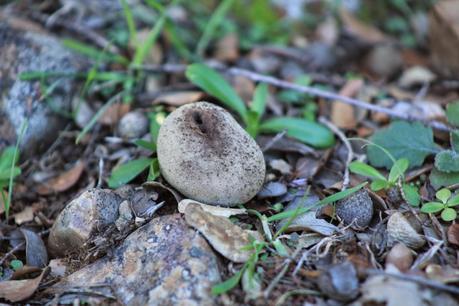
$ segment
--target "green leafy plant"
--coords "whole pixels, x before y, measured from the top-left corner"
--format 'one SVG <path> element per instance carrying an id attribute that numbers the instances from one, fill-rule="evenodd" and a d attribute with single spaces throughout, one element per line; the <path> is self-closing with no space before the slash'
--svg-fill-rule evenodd
<path id="1" fill-rule="evenodd" d="M 21 169 L 17 165 L 19 157 L 18 148 L 11 146 L 4 149 L 1 154 L 0 157 L 0 204 L 4 203 L 3 204 L 6 218 L 8 218 L 11 205 L 11 198 L 14 179 L 21 173 Z"/>
<path id="2" fill-rule="evenodd" d="M 267 86 L 262 84 L 258 85 L 250 108 L 247 108 L 244 102 L 226 80 L 215 70 L 203 64 L 193 64 L 187 67 L 186 74 L 187 78 L 194 84 L 198 86 L 211 95 L 219 99 L 225 106 L 234 111 L 240 116 L 247 130 L 252 137 L 256 137 L 260 133 L 267 132 L 267 133 L 287 131 L 287 135 L 318 148 L 325 148 L 334 145 L 334 137 L 332 132 L 324 126 L 318 123 L 299 118 L 285 117 L 274 118 L 262 121 L 262 117 L 265 110 L 267 93 Z"/>
<path id="3" fill-rule="evenodd" d="M 115 168 L 114 168 L 108 181 L 108 186 L 111 188 L 117 188 L 131 181 L 143 172 L 148 168 L 149 172 L 147 180 L 152 181 L 156 179 L 160 175 L 159 168 L 159 163 L 157 158 L 152 158 L 142 157 L 130 161 Z M 152 155 L 156 150 L 156 142 L 160 126 L 157 120 L 157 114 L 154 113 L 150 115 L 150 129 L 151 141 L 138 140 L 134 143 L 138 146 L 151 151 Z"/>
<path id="4" fill-rule="evenodd" d="M 394 188 L 397 188 L 407 202 L 413 206 L 419 206 L 420 202 L 420 194 L 417 186 L 413 184 L 409 184 L 404 181 L 404 176 L 409 167 L 409 160 L 406 158 L 402 158 L 395 160 L 394 156 L 385 148 L 368 140 L 357 138 L 350 138 L 350 140 L 358 140 L 363 141 L 367 144 L 364 146 L 371 146 L 382 152 L 381 154 L 387 157 L 392 163 L 388 176 L 386 177 L 374 167 L 359 161 L 352 162 L 349 166 L 349 170 L 352 172 L 372 179 L 370 187 L 373 191 L 385 190 L 387 191 Z"/>
<path id="5" fill-rule="evenodd" d="M 399 179 L 403 178 L 404 174 L 408 168 L 410 162 L 405 157 L 394 162 L 390 170 L 389 174 L 387 178 L 382 174 L 375 168 L 362 162 L 358 161 L 352 162 L 349 166 L 349 170 L 354 173 L 373 179 L 370 186 L 373 191 L 378 191 L 384 189 L 388 189 L 395 186 Z"/>
<path id="6" fill-rule="evenodd" d="M 457 129 L 450 132 L 450 142 L 451 148 L 437 153 L 435 157 L 435 168 L 431 171 L 430 178 L 431 185 L 436 189 L 447 186 L 459 183 L 459 130 Z M 454 101 L 456 102 L 449 103 L 446 108 L 446 116 L 449 124 L 457 128 L 459 127 L 459 101 Z"/>
<path id="7" fill-rule="evenodd" d="M 453 208 L 459 205 L 459 194 L 452 196 L 451 190 L 444 188 L 436 192 L 436 199 L 440 201 L 434 201 L 426 203 L 421 207 L 421 212 L 428 213 L 437 213 L 441 212 L 441 218 L 445 221 L 454 221 L 457 217 L 457 211 Z"/>
<path id="8" fill-rule="evenodd" d="M 408 159 L 410 168 L 422 165 L 427 156 L 438 153 L 440 149 L 434 142 L 432 129 L 419 123 L 412 123 L 401 121 L 397 121 L 390 124 L 388 127 L 375 132 L 370 141 L 384 148 L 396 159 L 404 158 Z M 392 168 L 393 162 L 387 154 L 375 146 L 368 146 L 367 153 L 370 164 L 376 167 L 384 167 L 388 169 Z"/>
<path id="9" fill-rule="evenodd" d="M 368 184 L 366 182 L 346 190 L 344 190 L 329 196 L 308 207 L 304 208 L 298 207 L 297 209 L 285 211 L 268 217 L 258 212 L 258 211 L 249 209 L 248 212 L 257 216 L 261 222 L 268 242 L 260 241 L 253 239 L 250 244 L 244 247 L 244 250 L 251 251 L 253 252 L 249 259 L 242 267 L 239 271 L 228 279 L 216 285 L 212 289 L 212 293 L 216 295 L 225 293 L 229 291 L 239 284 L 245 272 L 249 282 L 253 282 L 257 281 L 258 276 L 255 271 L 256 266 L 261 254 L 267 251 L 270 246 L 275 250 L 278 255 L 284 257 L 289 255 L 286 248 L 282 243 L 279 237 L 286 229 L 291 222 L 298 216 L 308 212 L 313 209 L 332 203 L 345 198 L 351 195 L 364 187 Z M 273 236 L 269 228 L 269 223 L 281 220 L 288 218 L 287 223 L 280 229 Z"/>

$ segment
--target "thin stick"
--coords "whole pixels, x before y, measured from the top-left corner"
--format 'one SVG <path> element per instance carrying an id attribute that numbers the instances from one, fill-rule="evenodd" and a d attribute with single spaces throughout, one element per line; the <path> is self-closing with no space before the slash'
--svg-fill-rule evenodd
<path id="1" fill-rule="evenodd" d="M 343 181 L 342 189 L 340 190 L 345 190 L 349 185 L 350 181 L 349 174 L 349 165 L 352 161 L 354 154 L 352 147 L 349 141 L 342 131 L 335 125 L 324 117 L 320 117 L 319 122 L 327 126 L 343 143 L 346 147 L 348 152 L 346 161 L 345 165 Z"/>
<path id="2" fill-rule="evenodd" d="M 269 150 L 272 146 L 286 135 L 286 131 L 282 131 L 277 134 L 263 147 L 262 151 L 265 152 Z"/>
<path id="3" fill-rule="evenodd" d="M 425 286 L 444 291 L 459 295 L 459 287 L 446 285 L 441 283 L 437 281 L 430 280 L 419 276 L 403 274 L 392 273 L 379 270 L 372 269 L 368 269 L 367 272 L 370 275 L 380 275 L 392 277 L 397 278 L 401 280 L 414 282 L 419 284 Z"/>
<path id="4" fill-rule="evenodd" d="M 437 121 L 432 121 L 406 113 L 399 112 L 392 109 L 372 104 L 356 99 L 340 95 L 336 93 L 309 86 L 305 86 L 296 84 L 273 77 L 264 75 L 251 71 L 235 67 L 231 68 L 228 68 L 222 65 L 216 65 L 214 64 L 209 66 L 232 75 L 243 76 L 257 82 L 261 82 L 273 85 L 274 86 L 293 90 L 314 96 L 323 98 L 329 101 L 338 101 L 361 108 L 372 111 L 386 114 L 391 117 L 409 121 L 418 121 L 437 130 L 449 132 L 453 130 L 444 123 Z M 183 73 L 186 69 L 187 65 L 169 64 L 164 65 L 140 66 L 134 68 L 152 72 Z"/>
<path id="5" fill-rule="evenodd" d="M 340 101 L 347 104 L 377 112 L 384 113 L 392 117 L 410 121 L 419 121 L 435 129 L 443 131 L 451 131 L 451 128 L 441 122 L 435 121 L 431 121 L 405 113 L 401 113 L 391 109 L 369 103 L 356 99 L 344 96 L 331 92 L 317 88 L 295 84 L 290 82 L 285 81 L 269 76 L 262 75 L 248 70 L 237 68 L 231 68 L 227 70 L 229 74 L 243 76 L 255 81 L 267 83 L 275 86 L 294 90 L 311 95 L 324 98 L 325 99 L 333 101 Z"/>
<path id="6" fill-rule="evenodd" d="M 287 258 L 283 263 L 284 265 L 281 271 L 273 280 L 264 291 L 264 294 L 263 292 L 265 298 L 268 298 L 271 292 L 274 288 L 280 281 L 282 278 L 286 273 L 287 272 L 290 265 L 295 259 L 303 248 L 303 244 L 299 244 L 294 252 L 291 257 Z"/>
<path id="7" fill-rule="evenodd" d="M 66 19 L 60 19 L 60 18 L 53 21 L 50 25 L 50 27 L 60 27 L 66 30 L 82 36 L 101 48 L 115 54 L 120 54 L 120 50 L 113 44 L 104 37 L 100 35 L 94 31 L 75 22 L 72 22 Z M 32 18 L 38 21 L 45 25 L 50 16 L 43 14 L 35 12 L 31 12 L 30 15 Z"/>

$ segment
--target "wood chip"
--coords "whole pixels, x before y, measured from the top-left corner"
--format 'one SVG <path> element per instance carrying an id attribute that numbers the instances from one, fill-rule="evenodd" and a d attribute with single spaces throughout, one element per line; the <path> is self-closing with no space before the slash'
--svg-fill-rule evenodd
<path id="1" fill-rule="evenodd" d="M 153 100 L 152 104 L 158 104 L 162 103 L 173 106 L 177 106 L 178 107 L 188 103 L 195 102 L 200 100 L 204 97 L 204 93 L 200 91 L 180 91 L 176 92 L 171 92 L 162 94 Z"/>
<path id="2" fill-rule="evenodd" d="M 67 171 L 62 173 L 58 176 L 49 180 L 43 184 L 37 187 L 37 192 L 41 195 L 46 195 L 51 194 L 57 192 L 61 192 L 65 191 L 69 189 L 77 183 L 85 167 L 85 165 L 82 161 L 78 161 L 71 169 Z"/>
<path id="3" fill-rule="evenodd" d="M 49 268 L 45 268 L 40 275 L 35 278 L 31 279 L 23 280 L 13 280 L 0 282 L 0 297 L 10 301 L 15 302 L 22 301 L 32 296 L 38 287 L 41 281 L 47 272 Z"/>

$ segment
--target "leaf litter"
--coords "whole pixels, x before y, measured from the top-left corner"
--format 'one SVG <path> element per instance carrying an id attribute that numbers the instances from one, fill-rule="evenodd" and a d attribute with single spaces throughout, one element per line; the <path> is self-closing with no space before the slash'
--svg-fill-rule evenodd
<path id="1" fill-rule="evenodd" d="M 0 251 L 2 267 L 1 297 L 12 302 L 28 300 L 41 285 L 45 287 L 89 262 L 73 256 L 49 261 L 51 273 L 29 274 L 28 266 L 43 267 L 48 265 L 47 246 L 42 239 L 67 203 L 89 188 L 141 184 L 155 194 L 155 203 L 163 203 L 152 218 L 180 212 L 189 226 L 198 230 L 219 255 L 222 283 L 216 284 L 214 292 L 228 293 L 214 298 L 234 304 L 259 305 L 349 303 L 364 305 L 371 303 L 422 305 L 457 303 L 458 270 L 457 251 L 459 241 L 456 221 L 450 221 L 456 204 L 436 199 L 435 194 L 444 187 L 456 197 L 459 174 L 456 160 L 458 115 L 457 89 L 458 63 L 442 42 L 458 45 L 457 22 L 447 16 L 458 6 L 448 0 L 432 7 L 415 7 L 426 17 L 430 14 L 433 43 L 419 38 L 413 47 L 411 11 L 401 0 L 384 8 L 397 18 L 366 17 L 340 6 L 338 15 L 307 22 L 315 25 L 300 33 L 276 29 L 274 23 L 283 14 L 260 1 L 245 10 L 237 10 L 240 1 L 234 0 L 228 16 L 222 8 L 213 20 L 227 22 L 218 34 L 208 34 L 199 48 L 207 66 L 185 66 L 198 61 L 187 49 L 192 41 L 200 41 L 199 35 L 212 11 L 203 17 L 190 3 L 173 7 L 157 41 L 150 36 L 151 46 L 143 45 L 144 58 L 136 57 L 137 66 L 123 66 L 123 59 L 139 50 L 131 44 L 119 59 L 111 47 L 92 55 L 97 64 L 82 80 L 75 78 L 88 109 L 98 111 L 115 93 L 120 98 L 95 120 L 79 120 L 62 131 L 49 151 L 21 163 L 22 174 L 16 177 L 14 188 L 8 191 L 10 162 L 0 170 L 3 209 L 11 191 L 14 221 L 1 223 L 2 242 Z M 204 99 L 227 108 L 254 135 L 264 153 L 268 168 L 264 187 L 251 202 L 233 208 L 223 208 L 185 199 L 159 175 L 159 165 L 154 166 L 157 127 L 175 107 Z M 317 119 L 325 116 L 346 138 L 367 137 L 374 143 L 358 149 L 353 140 L 352 160 L 374 166 L 391 188 L 372 189 L 379 182 L 367 187 L 373 212 L 365 226 L 355 226 L 363 211 L 349 208 L 342 212 L 342 198 L 317 207 L 317 202 L 368 180 L 350 171 L 348 187 L 343 183 L 348 165 L 345 146 Z M 63 29 L 50 26 L 50 32 L 60 35 L 69 30 L 96 45 L 101 45 L 100 35 L 108 35 L 118 51 L 128 44 L 122 36 L 134 33 L 150 35 L 150 24 L 141 18 L 117 34 L 103 27 L 95 33 L 84 17 L 79 28 L 69 16 Z M 124 114 L 138 108 L 153 115 L 149 131 L 138 140 L 116 141 L 116 126 Z M 104 251 L 99 256 L 107 256 L 130 233 L 149 220 L 144 218 L 138 225 L 127 220 L 127 231 L 112 236 L 115 226 L 100 230 L 94 242 L 103 241 Z M 41 17 L 57 9 L 57 5 L 45 4 L 34 12 L 20 12 L 18 20 L 47 21 Z M 382 50 L 403 61 L 388 72 L 379 70 Z M 394 161 L 408 159 L 409 167 L 390 180 Z M 136 217 L 144 207 L 128 204 L 116 212 Z M 425 204 L 438 200 L 444 210 L 437 212 L 421 210 Z M 318 16 L 329 9 L 324 4 L 304 5 Z M 260 82 L 270 83 L 261 105 Z M 33 298 L 48 301 L 55 297 L 38 292 Z M 81 127 L 88 130 L 77 146 L 75 140 Z M 250 30 L 240 24 L 251 24 L 256 18 L 257 30 Z M 141 160 L 141 167 L 135 169 L 125 162 Z M 25 265 L 23 270 L 13 271 L 18 260 Z M 51 86 L 46 76 L 40 75 L 42 85 Z M 349 193 L 350 205 L 362 207 Z M 272 38 L 278 39 L 279 47 L 269 46 Z M 426 49 L 432 52 L 432 62 L 423 54 Z M 390 45 L 398 39 L 405 47 Z M 90 9 L 85 14 L 105 15 Z M 414 119 L 409 122 L 392 120 L 393 118 Z M 11 279 L 15 273 L 28 279 Z M 118 58 L 115 62 L 103 62 L 107 58 Z M 114 171 L 118 165 L 125 166 L 121 172 Z M 293 88 L 283 81 L 297 82 Z M 152 8 L 143 6 L 143 12 L 150 12 Z M 266 15 L 254 16 L 261 9 Z"/>

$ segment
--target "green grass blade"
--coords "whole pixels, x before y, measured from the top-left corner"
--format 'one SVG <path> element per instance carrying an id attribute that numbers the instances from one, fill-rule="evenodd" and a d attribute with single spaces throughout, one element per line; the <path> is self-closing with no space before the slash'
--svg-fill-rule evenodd
<path id="1" fill-rule="evenodd" d="M 247 267 L 247 262 L 238 272 L 228 279 L 220 283 L 213 286 L 211 291 L 213 295 L 217 295 L 225 293 L 229 291 L 235 287 L 239 282 L 244 272 Z"/>
<path id="2" fill-rule="evenodd" d="M 243 101 L 225 79 L 215 70 L 203 64 L 193 64 L 188 66 L 185 75 L 191 82 L 201 88 L 210 95 L 211 95 L 219 99 L 224 105 L 238 113 L 247 125 L 247 109 Z"/>
<path id="3" fill-rule="evenodd" d="M 113 170 L 110 177 L 108 181 L 108 186 L 111 188 L 117 188 L 131 181 L 151 165 L 153 159 L 147 158 L 140 158 L 135 160 L 130 161 L 117 167 Z"/>
<path id="4" fill-rule="evenodd" d="M 130 38 L 133 42 L 137 42 L 137 32 L 134 19 L 133 16 L 132 11 L 129 6 L 126 2 L 126 0 L 120 0 L 120 2 L 122 6 L 124 15 L 128 29 L 130 37 Z"/>
<path id="5" fill-rule="evenodd" d="M 202 56 L 207 48 L 210 41 L 213 37 L 217 28 L 221 23 L 228 11 L 231 7 L 234 1 L 235 0 L 223 0 L 219 5 L 205 27 L 204 31 L 197 45 L 196 49 L 196 53 L 198 56 Z"/>
<path id="6" fill-rule="evenodd" d="M 126 65 L 130 62 L 124 57 L 119 55 L 109 53 L 105 50 L 102 51 L 91 46 L 72 39 L 64 39 L 62 42 L 64 46 L 95 60 L 100 60 L 110 62 L 114 62 Z"/>
<path id="7" fill-rule="evenodd" d="M 251 103 L 250 109 L 256 113 L 260 117 L 264 114 L 266 107 L 268 96 L 268 85 L 264 83 L 261 83 L 256 87 L 253 98 L 252 105 Z"/>
<path id="8" fill-rule="evenodd" d="M 5 211 L 6 221 L 8 218 L 11 205 L 13 189 L 14 170 L 16 167 L 16 163 L 19 159 L 19 147 L 23 137 L 26 131 L 28 126 L 28 122 L 27 121 L 23 121 L 21 125 L 20 131 L 16 144 L 12 161 L 10 170 L 10 174 L 8 186 L 8 197 L 6 202 L 5 203 Z"/>
<path id="9" fill-rule="evenodd" d="M 387 181 L 387 180 L 378 170 L 371 166 L 365 163 L 358 161 L 353 161 L 349 166 L 349 170 L 353 173 L 367 177 L 377 180 L 383 181 Z"/>
<path id="10" fill-rule="evenodd" d="M 104 106 L 100 108 L 96 114 L 92 117 L 90 121 L 78 135 L 76 140 L 76 144 L 78 144 L 81 139 L 89 132 L 96 123 L 98 119 L 102 116 L 107 109 L 116 102 L 120 100 L 120 98 L 123 93 L 122 91 L 114 96 L 109 100 L 107 102 Z"/>
<path id="11" fill-rule="evenodd" d="M 329 196 L 319 201 L 315 204 L 310 207 L 305 208 L 298 210 L 300 211 L 295 210 L 291 210 L 282 212 L 274 215 L 268 218 L 268 221 L 271 222 L 276 221 L 287 218 L 291 218 L 305 213 L 309 211 L 314 208 L 332 203 L 347 197 L 361 189 L 368 183 L 366 182 L 358 185 L 352 188 L 345 190 L 339 192 Z"/>
<path id="12" fill-rule="evenodd" d="M 261 132 L 272 132 L 277 133 L 286 130 L 287 132 L 287 136 L 292 137 L 300 141 L 318 148 L 328 148 L 334 144 L 334 135 L 329 129 L 321 124 L 304 119 L 289 117 L 278 117 L 264 121 L 259 127 Z"/>
<path id="13" fill-rule="evenodd" d="M 158 19 L 153 27 L 148 34 L 145 42 L 137 48 L 131 65 L 135 67 L 141 66 L 144 62 L 145 58 L 150 51 L 160 34 L 164 26 L 167 17 L 165 11 L 163 10 L 160 15 L 159 19 Z"/>

